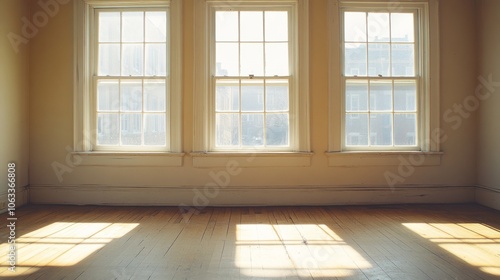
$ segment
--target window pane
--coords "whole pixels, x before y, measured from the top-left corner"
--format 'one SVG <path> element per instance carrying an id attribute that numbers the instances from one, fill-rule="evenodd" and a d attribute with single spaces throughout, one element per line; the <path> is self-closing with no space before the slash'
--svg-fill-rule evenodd
<path id="1" fill-rule="evenodd" d="M 266 49 L 266 76 L 272 76 L 276 75 L 281 76 L 289 76 L 289 68 L 288 64 L 289 60 L 288 51 L 288 43 L 266 43 L 265 47 Z"/>
<path id="2" fill-rule="evenodd" d="M 239 111 L 239 97 L 240 99 L 239 90 L 239 80 L 225 80 L 221 81 L 216 81 L 216 112 L 235 112 Z"/>
<path id="3" fill-rule="evenodd" d="M 288 12 L 282 11 L 265 11 L 265 40 L 269 42 L 270 41 L 288 41 Z"/>
<path id="4" fill-rule="evenodd" d="M 165 81 L 161 80 L 144 80 L 144 112 L 165 112 L 166 108 L 166 90 Z"/>
<path id="5" fill-rule="evenodd" d="M 261 146 L 264 144 L 263 141 L 263 114 L 242 114 L 242 146 Z"/>
<path id="6" fill-rule="evenodd" d="M 259 11 L 241 11 L 240 14 L 240 41 L 263 41 L 263 12 Z"/>
<path id="7" fill-rule="evenodd" d="M 99 44 L 99 68 L 98 72 L 100 76 L 120 76 L 120 44 Z"/>
<path id="8" fill-rule="evenodd" d="M 167 34 L 167 12 L 145 12 L 145 38 L 146 42 L 166 42 Z"/>
<path id="9" fill-rule="evenodd" d="M 239 62 L 238 47 L 238 43 L 216 43 L 216 76 L 239 76 Z"/>
<path id="10" fill-rule="evenodd" d="M 241 76 L 253 75 L 258 76 L 263 76 L 263 70 L 264 66 L 263 57 L 263 43 L 243 43 L 240 45 L 241 57 Z"/>
<path id="11" fill-rule="evenodd" d="M 122 75 L 127 76 L 139 76 L 143 74 L 143 44 L 124 44 L 122 47 L 123 51 L 122 58 L 123 63 L 122 64 Z"/>
<path id="12" fill-rule="evenodd" d="M 346 112 L 353 112 L 368 111 L 368 81 L 364 80 L 362 81 L 350 80 L 346 82 Z"/>
<path id="13" fill-rule="evenodd" d="M 387 146 L 392 145 L 392 114 L 370 114 L 370 144 L 374 146 Z"/>
<path id="14" fill-rule="evenodd" d="M 122 145 L 141 145 L 142 139 L 142 114 L 121 114 L 121 139 Z"/>
<path id="15" fill-rule="evenodd" d="M 241 111 L 250 112 L 262 112 L 264 109 L 264 84 L 262 80 L 246 80 L 242 81 L 241 88 Z"/>
<path id="16" fill-rule="evenodd" d="M 157 44 L 146 44 L 146 62 L 145 66 L 146 76 L 167 76 L 166 63 L 166 44 L 161 44 L 155 43 Z"/>
<path id="17" fill-rule="evenodd" d="M 366 13 L 362 12 L 344 12 L 344 36 L 346 42 L 366 42 Z"/>
<path id="18" fill-rule="evenodd" d="M 289 111 L 289 93 L 288 80 L 267 80 L 266 83 L 266 112 L 281 111 Z"/>
<path id="19" fill-rule="evenodd" d="M 144 40 L 143 28 L 144 18 L 144 12 L 122 12 L 122 42 L 143 42 Z"/>
<path id="20" fill-rule="evenodd" d="M 120 12 L 99 12 L 99 42 L 120 42 Z"/>
<path id="21" fill-rule="evenodd" d="M 390 37 L 389 13 L 368 13 L 368 42 L 390 42 Z"/>
<path id="22" fill-rule="evenodd" d="M 112 114 L 98 113 L 97 134 L 98 132 L 97 139 L 97 145 L 115 145 L 119 144 L 119 114 Z"/>
<path id="23" fill-rule="evenodd" d="M 289 141 L 289 121 L 288 114 L 266 114 L 266 145 L 271 146 L 284 146 L 288 145 Z"/>
<path id="24" fill-rule="evenodd" d="M 414 17 L 412 13 L 391 13 L 391 33 L 393 42 L 414 42 Z"/>
<path id="25" fill-rule="evenodd" d="M 347 146 L 368 146 L 368 114 L 346 114 L 345 127 L 345 135 L 346 137 L 345 142 Z"/>
<path id="26" fill-rule="evenodd" d="M 416 85 L 415 81 L 394 81 L 394 106 L 396 111 L 408 111 L 412 112 L 416 111 Z"/>
<path id="27" fill-rule="evenodd" d="M 142 111 L 142 82 L 139 80 L 135 80 L 133 81 L 122 81 L 121 86 L 121 111 L 130 112 L 138 112 Z"/>
<path id="28" fill-rule="evenodd" d="M 98 82 L 97 88 L 98 102 L 97 106 L 99 111 L 119 111 L 119 85 L 118 80 L 103 80 Z"/>
<path id="29" fill-rule="evenodd" d="M 144 145 L 166 145 L 166 129 L 165 114 L 146 114 L 145 117 L 144 141 Z"/>
<path id="30" fill-rule="evenodd" d="M 393 76 L 415 76 L 414 49 L 414 44 L 392 44 L 392 66 Z"/>
<path id="31" fill-rule="evenodd" d="M 215 13 L 216 17 L 216 41 L 227 41 L 238 42 L 238 12 L 230 11 L 218 11 Z"/>
<path id="32" fill-rule="evenodd" d="M 392 111 L 392 83 L 385 81 L 371 81 L 370 84 L 370 111 Z"/>
<path id="33" fill-rule="evenodd" d="M 394 137 L 395 145 L 399 145 L 410 146 L 416 145 L 416 114 L 394 114 Z"/>
<path id="34" fill-rule="evenodd" d="M 345 76 L 367 76 L 367 53 L 366 44 L 345 44 L 345 57 L 344 61 L 345 67 Z"/>
<path id="35" fill-rule="evenodd" d="M 216 146 L 238 146 L 239 142 L 239 114 L 231 114 L 225 113 L 223 114 L 216 114 Z"/>
<path id="36" fill-rule="evenodd" d="M 390 71 L 390 44 L 376 43 L 368 44 L 368 76 L 389 76 L 390 74 L 389 69 Z"/>

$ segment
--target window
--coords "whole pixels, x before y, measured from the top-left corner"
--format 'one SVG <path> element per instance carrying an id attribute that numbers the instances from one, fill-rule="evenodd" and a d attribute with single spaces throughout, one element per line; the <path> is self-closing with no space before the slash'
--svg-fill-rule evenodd
<path id="1" fill-rule="evenodd" d="M 178 64 L 180 47 L 179 29 L 174 28 L 172 21 L 178 22 L 178 16 L 171 13 L 171 4 L 178 1 L 151 1 L 146 4 L 139 4 L 135 1 L 101 1 L 97 2 L 82 0 L 77 3 L 78 14 L 77 25 L 79 32 L 77 43 L 78 62 L 77 97 L 77 107 L 76 126 L 82 129 L 77 131 L 77 146 L 78 151 L 180 151 L 180 64 Z"/>
<path id="2" fill-rule="evenodd" d="M 197 18 L 207 15 L 206 24 L 196 26 L 197 36 L 204 44 L 197 43 L 196 71 L 195 100 L 197 108 L 195 118 L 195 146 L 198 151 L 234 152 L 243 151 L 261 151 L 266 152 L 279 151 L 308 151 L 308 96 L 306 47 L 307 41 L 307 25 L 299 26 L 299 22 L 306 22 L 307 1 L 238 1 L 233 3 L 217 1 L 197 1 L 199 11 Z M 302 7 L 305 11 L 299 12 Z"/>
<path id="3" fill-rule="evenodd" d="M 339 79 L 332 77 L 331 84 L 331 115 L 330 152 L 341 151 L 439 151 L 439 143 L 430 138 L 439 124 L 439 100 L 438 69 L 437 1 L 432 0 L 417 3 L 406 1 L 399 2 L 337 1 L 331 5 L 331 9 L 338 12 L 339 23 L 331 23 L 333 38 L 339 38 L 338 42 L 332 38 L 331 58 L 335 58 L 336 46 L 340 46 L 338 53 L 339 60 L 331 59 L 330 75 L 338 75 Z M 335 88 L 333 84 L 339 84 L 340 88 Z M 428 28 L 432 23 L 433 29 Z"/>

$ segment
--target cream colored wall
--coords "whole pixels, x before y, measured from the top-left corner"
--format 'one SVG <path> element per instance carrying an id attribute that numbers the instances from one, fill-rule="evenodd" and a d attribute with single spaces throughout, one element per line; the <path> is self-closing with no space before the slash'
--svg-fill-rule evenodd
<path id="1" fill-rule="evenodd" d="M 479 114 L 478 129 L 479 134 L 478 153 L 478 182 L 482 187 L 487 188 L 476 194 L 484 203 L 500 209 L 500 130 L 499 122 L 500 118 L 500 35 L 500 20 L 498 16 L 500 13 L 500 1 L 490 0 L 482 0 L 478 9 L 477 17 L 480 28 L 479 39 L 479 76 L 484 77 L 487 81 L 490 74 L 493 82 L 493 87 L 489 90 L 483 88 L 483 92 L 490 92 L 491 93 L 488 99 L 481 103 Z"/>
<path id="2" fill-rule="evenodd" d="M 16 165 L 16 183 L 19 192 L 17 198 L 18 202 L 22 202 L 22 189 L 28 185 L 29 151 L 29 127 L 28 92 L 29 90 L 27 81 L 29 74 L 28 64 L 29 52 L 28 44 L 20 44 L 17 52 L 16 52 L 7 36 L 15 34 L 22 35 L 21 31 L 22 25 L 21 18 L 29 14 L 28 6 L 26 1 L 16 0 L 2 0 L 0 11 L 0 108 L 0 201 L 4 202 L 7 201 L 7 164 L 13 161 Z"/>
<path id="3" fill-rule="evenodd" d="M 39 33 L 32 41 L 30 55 L 31 69 L 30 73 L 31 99 L 31 159 L 30 182 L 33 188 L 35 201 L 47 202 L 51 199 L 44 189 L 51 190 L 50 194 L 57 194 L 62 187 L 66 187 L 67 195 L 80 188 L 91 191 L 120 187 L 154 187 L 158 190 L 164 187 L 169 191 L 161 194 L 173 198 L 172 203 L 180 201 L 190 202 L 190 187 L 201 187 L 212 181 L 209 172 L 220 169 L 194 168 L 189 153 L 192 149 L 193 111 L 193 0 L 185 0 L 183 19 L 184 29 L 183 88 L 183 138 L 184 150 L 187 154 L 182 167 L 99 167 L 79 166 L 72 168 L 66 163 L 67 149 L 73 145 L 73 71 L 73 45 L 72 4 L 61 6 L 61 11 Z M 229 185 L 234 201 L 245 201 L 246 197 L 252 197 L 254 203 L 262 202 L 275 203 L 286 200 L 295 203 L 303 203 L 304 192 L 293 192 L 294 187 L 303 190 L 315 187 L 309 195 L 329 188 L 332 201 L 343 203 L 356 200 L 356 192 L 349 192 L 343 196 L 336 196 L 335 187 L 343 186 L 362 187 L 377 187 L 391 195 L 393 202 L 404 202 L 406 198 L 390 191 L 383 176 L 386 171 L 398 172 L 396 166 L 360 167 L 353 168 L 339 167 L 328 167 L 325 152 L 328 148 L 328 63 L 327 0 L 310 0 L 310 51 L 311 136 L 312 150 L 315 154 L 310 167 L 243 168 L 239 175 L 231 177 Z M 476 84 L 475 33 L 474 0 L 442 0 L 440 7 L 441 57 L 441 112 L 452 108 L 455 103 L 459 104 L 473 92 Z M 404 186 L 472 186 L 476 184 L 475 121 L 471 116 L 456 131 L 450 127 L 453 123 L 442 120 L 441 125 L 449 139 L 441 145 L 445 153 L 439 166 L 416 167 L 416 172 L 405 180 Z M 65 173 L 62 182 L 58 180 L 51 166 L 56 162 L 67 166 L 71 172 Z M 262 196 L 262 189 L 273 188 L 272 198 Z M 446 201 L 454 192 L 442 194 L 437 200 Z M 322 201 L 320 197 L 310 197 L 311 202 Z M 128 189 L 120 189 L 122 195 Z M 221 189 L 221 197 L 227 190 Z M 33 3 L 32 8 L 37 9 L 37 5 Z M 425 197 L 422 193 L 413 195 Z"/>

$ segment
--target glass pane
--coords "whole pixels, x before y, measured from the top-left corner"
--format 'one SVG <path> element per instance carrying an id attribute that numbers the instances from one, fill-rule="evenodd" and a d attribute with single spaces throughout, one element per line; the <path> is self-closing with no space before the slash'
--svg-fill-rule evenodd
<path id="1" fill-rule="evenodd" d="M 289 121 L 288 114 L 266 114 L 266 145 L 271 146 L 287 146 L 289 143 Z"/>
<path id="2" fill-rule="evenodd" d="M 145 12 L 145 38 L 146 42 L 166 42 L 167 34 L 167 12 Z"/>
<path id="3" fill-rule="evenodd" d="M 351 80 L 346 81 L 346 112 L 353 112 L 368 111 L 368 81 L 364 80 L 363 81 Z"/>
<path id="4" fill-rule="evenodd" d="M 392 83 L 385 81 L 371 81 L 370 84 L 370 111 L 392 111 Z"/>
<path id="5" fill-rule="evenodd" d="M 143 27 L 144 19 L 144 12 L 122 12 L 122 42 L 144 42 L 144 36 L 143 32 L 144 26 Z"/>
<path id="6" fill-rule="evenodd" d="M 366 13 L 362 12 L 344 12 L 344 32 L 345 42 L 366 42 Z"/>
<path id="7" fill-rule="evenodd" d="M 262 112 L 264 109 L 264 84 L 262 80 L 246 80 L 241 82 L 241 111 L 248 112 Z"/>
<path id="8" fill-rule="evenodd" d="M 120 42 L 120 12 L 99 12 L 99 42 Z"/>
<path id="9" fill-rule="evenodd" d="M 346 114 L 345 127 L 345 135 L 346 137 L 345 142 L 347 146 L 368 146 L 368 114 Z"/>
<path id="10" fill-rule="evenodd" d="M 241 57 L 241 76 L 253 75 L 258 76 L 263 76 L 263 70 L 264 66 L 263 57 L 263 43 L 243 43 L 240 45 Z"/>
<path id="11" fill-rule="evenodd" d="M 288 80 L 267 80 L 266 83 L 266 112 L 281 111 L 289 111 L 289 93 Z"/>
<path id="12" fill-rule="evenodd" d="M 97 132 L 97 145 L 119 145 L 119 114 L 108 114 L 98 113 Z"/>
<path id="13" fill-rule="evenodd" d="M 415 76 L 414 49 L 414 44 L 392 44 L 392 76 Z"/>
<path id="14" fill-rule="evenodd" d="M 120 76 L 120 44 L 99 44 L 99 71 L 98 69 L 99 76 Z"/>
<path id="15" fill-rule="evenodd" d="M 345 44 L 345 56 L 344 60 L 345 68 L 345 76 L 367 76 L 367 53 L 366 44 Z"/>
<path id="16" fill-rule="evenodd" d="M 166 90 L 165 81 L 161 80 L 144 80 L 144 112 L 166 112 Z"/>
<path id="17" fill-rule="evenodd" d="M 216 82 L 216 111 L 219 112 L 225 111 L 228 112 L 234 111 L 239 111 L 239 97 L 240 99 L 239 90 L 239 80 L 222 80 Z"/>
<path id="18" fill-rule="evenodd" d="M 238 47 L 238 43 L 216 43 L 216 76 L 239 76 L 239 62 Z"/>
<path id="19" fill-rule="evenodd" d="M 412 112 L 416 111 L 416 85 L 415 81 L 394 81 L 394 109 L 397 111 L 412 111 Z"/>
<path id="20" fill-rule="evenodd" d="M 142 114 L 121 114 L 121 139 L 122 145 L 141 145 L 142 141 Z"/>
<path id="21" fill-rule="evenodd" d="M 368 13 L 368 42 L 390 42 L 390 34 L 389 13 Z"/>
<path id="22" fill-rule="evenodd" d="M 143 71 L 143 44 L 124 44 L 122 47 L 123 52 L 122 57 L 122 75 L 127 76 L 138 76 L 142 75 Z"/>
<path id="23" fill-rule="evenodd" d="M 265 40 L 269 42 L 270 41 L 288 41 L 288 12 L 284 11 L 265 11 Z"/>
<path id="24" fill-rule="evenodd" d="M 216 114 L 216 146 L 239 146 L 239 119 L 238 114 L 231 114 L 226 113 L 222 114 Z"/>
<path id="25" fill-rule="evenodd" d="M 263 114 L 242 114 L 242 146 L 262 146 L 263 144 Z"/>
<path id="26" fill-rule="evenodd" d="M 216 17 L 216 41 L 227 41 L 238 42 L 238 12 L 232 11 L 216 11 L 215 15 Z"/>
<path id="27" fill-rule="evenodd" d="M 125 111 L 132 112 L 130 111 L 138 112 L 142 111 L 142 82 L 139 80 L 135 80 L 131 81 L 121 81 L 121 111 Z"/>
<path id="28" fill-rule="evenodd" d="M 368 45 L 368 76 L 390 76 L 390 44 L 373 43 Z"/>
<path id="29" fill-rule="evenodd" d="M 288 43 L 266 43 L 265 45 L 266 51 L 266 76 L 276 76 L 274 75 L 283 76 L 289 76 L 289 68 L 288 64 L 289 60 L 288 51 Z"/>
<path id="30" fill-rule="evenodd" d="M 166 63 L 166 44 L 156 44 L 146 44 L 146 51 L 145 76 L 167 76 Z"/>
<path id="31" fill-rule="evenodd" d="M 395 145 L 412 146 L 416 145 L 416 114 L 394 114 L 394 137 Z"/>
<path id="32" fill-rule="evenodd" d="M 145 117 L 144 141 L 144 145 L 166 145 L 166 129 L 165 114 L 146 114 Z"/>
<path id="33" fill-rule="evenodd" d="M 393 42 L 414 42 L 414 15 L 411 13 L 391 13 L 391 34 Z"/>
<path id="34" fill-rule="evenodd" d="M 392 114 L 370 114 L 370 144 L 374 146 L 385 146 L 392 145 Z"/>
<path id="35" fill-rule="evenodd" d="M 240 14 L 240 41 L 263 41 L 263 12 L 259 11 L 241 11 Z"/>
<path id="36" fill-rule="evenodd" d="M 98 106 L 98 111 L 119 111 L 119 85 L 118 80 L 102 80 L 98 82 L 97 88 L 98 102 L 97 108 Z"/>

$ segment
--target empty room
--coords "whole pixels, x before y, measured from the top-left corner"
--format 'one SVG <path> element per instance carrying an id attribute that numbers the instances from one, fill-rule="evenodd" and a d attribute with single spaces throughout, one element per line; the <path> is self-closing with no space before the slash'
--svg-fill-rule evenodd
<path id="1" fill-rule="evenodd" d="M 0 235 L 0 279 L 141 279 L 243 279 L 455 279 L 500 279 L 500 1 L 491 0 L 0 0 Z"/>

